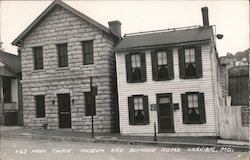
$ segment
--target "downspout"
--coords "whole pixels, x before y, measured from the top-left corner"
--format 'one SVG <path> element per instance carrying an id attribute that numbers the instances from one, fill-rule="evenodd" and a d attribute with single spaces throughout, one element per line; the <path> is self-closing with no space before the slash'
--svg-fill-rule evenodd
<path id="1" fill-rule="evenodd" d="M 215 84 L 214 83 L 215 77 L 213 75 L 214 71 L 213 73 L 213 55 L 212 57 L 213 52 L 213 48 L 215 44 L 212 42 L 211 41 L 212 45 L 210 52 L 211 66 L 212 80 L 212 84 L 214 84 L 213 86 L 213 94 L 214 92 L 213 96 L 215 108 L 214 106 L 214 112 L 216 116 L 216 123 L 215 121 L 216 125 L 216 133 L 218 137 L 219 135 L 219 125 L 218 121 L 219 123 L 218 116 L 218 109 L 216 97 L 215 86 L 214 86 Z M 218 87 L 217 84 L 216 87 Z M 216 75 L 217 77 L 217 72 Z"/>

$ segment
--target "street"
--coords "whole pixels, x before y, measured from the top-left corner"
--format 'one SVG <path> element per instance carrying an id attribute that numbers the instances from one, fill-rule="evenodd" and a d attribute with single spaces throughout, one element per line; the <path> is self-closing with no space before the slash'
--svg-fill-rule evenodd
<path id="1" fill-rule="evenodd" d="M 41 140 L 13 138 L 1 138 L 1 155 L 0 153 L 1 160 L 46 160 L 57 160 L 55 159 L 64 160 L 105 160 L 126 160 L 130 159 L 134 160 L 138 159 L 149 160 L 155 159 L 160 160 L 190 160 L 188 159 L 196 160 L 205 159 L 212 160 L 248 160 L 248 153 L 244 152 L 237 152 L 217 151 L 211 150 L 208 152 L 197 152 L 191 151 L 187 149 L 175 148 L 169 148 L 150 146 L 125 145 L 113 144 L 86 143 L 82 142 L 55 141 Z"/>

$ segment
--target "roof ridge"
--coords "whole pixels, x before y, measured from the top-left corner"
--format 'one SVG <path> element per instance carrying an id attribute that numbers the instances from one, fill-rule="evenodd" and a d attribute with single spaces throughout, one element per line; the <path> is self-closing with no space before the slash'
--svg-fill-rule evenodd
<path id="1" fill-rule="evenodd" d="M 199 25 L 194 25 L 194 26 L 178 27 L 174 28 L 170 28 L 158 30 L 145 31 L 141 32 L 128 33 L 124 35 L 124 37 L 128 36 L 132 36 L 143 35 L 148 34 L 159 33 L 166 32 L 179 31 L 193 29 L 204 28 L 203 26 Z"/>

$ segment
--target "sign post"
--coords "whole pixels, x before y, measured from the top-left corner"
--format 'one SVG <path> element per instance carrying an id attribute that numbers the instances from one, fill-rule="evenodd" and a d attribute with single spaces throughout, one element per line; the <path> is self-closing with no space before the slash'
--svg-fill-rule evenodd
<path id="1" fill-rule="evenodd" d="M 94 121 L 93 114 L 92 112 L 91 117 L 92 131 L 92 138 L 94 138 Z M 90 82 L 91 94 L 92 92 L 92 77 L 90 77 Z"/>

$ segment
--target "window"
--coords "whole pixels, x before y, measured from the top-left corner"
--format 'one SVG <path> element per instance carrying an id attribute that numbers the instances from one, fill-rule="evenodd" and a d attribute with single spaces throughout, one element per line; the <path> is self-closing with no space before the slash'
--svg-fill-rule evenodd
<path id="1" fill-rule="evenodd" d="M 12 98 L 11 85 L 11 78 L 4 77 L 3 80 L 3 102 L 12 102 Z"/>
<path id="2" fill-rule="evenodd" d="M 152 66 L 152 70 L 153 80 L 158 81 L 162 80 L 166 80 L 173 79 L 174 78 L 173 67 L 173 60 L 172 49 L 167 49 L 164 51 L 153 51 L 151 52 Z"/>
<path id="3" fill-rule="evenodd" d="M 186 124 L 199 124 L 206 123 L 205 109 L 204 98 L 204 93 L 200 93 L 196 92 L 193 93 L 191 92 L 184 94 L 181 95 L 182 99 L 182 105 L 183 119 L 183 123 Z"/>
<path id="4" fill-rule="evenodd" d="M 129 124 L 132 125 L 142 125 L 149 124 L 149 118 L 148 101 L 148 97 L 146 96 L 141 95 L 140 97 L 139 95 L 137 96 L 128 97 L 129 113 Z"/>
<path id="5" fill-rule="evenodd" d="M 44 118 L 45 116 L 45 96 L 43 95 L 37 95 L 39 96 L 35 96 L 36 110 L 36 118 Z"/>
<path id="6" fill-rule="evenodd" d="M 187 79 L 194 78 L 198 78 L 202 77 L 202 66 L 201 51 L 201 47 L 191 47 L 187 48 L 180 48 L 178 52 L 179 52 L 179 64 L 180 74 L 180 78 Z"/>
<path id="7" fill-rule="evenodd" d="M 35 70 L 42 69 L 43 69 L 43 47 L 35 47 L 34 49 L 33 47 L 34 59 L 34 68 Z"/>
<path id="8" fill-rule="evenodd" d="M 84 95 L 85 100 L 86 116 L 96 115 L 95 99 L 95 96 L 91 93 L 93 92 L 85 92 Z"/>
<path id="9" fill-rule="evenodd" d="M 93 50 L 93 41 L 86 41 L 82 42 L 83 58 L 83 64 L 85 65 L 89 64 L 93 64 L 94 63 Z"/>
<path id="10" fill-rule="evenodd" d="M 58 44 L 57 47 L 58 54 L 59 60 L 58 58 L 59 62 L 59 67 L 67 67 L 68 65 L 68 56 L 67 45 L 66 43 L 64 44 Z"/>
<path id="11" fill-rule="evenodd" d="M 142 82 L 146 81 L 146 69 L 145 58 L 145 54 L 143 53 L 134 53 L 126 55 L 126 67 L 127 77 L 127 81 L 131 83 L 134 82 Z"/>

